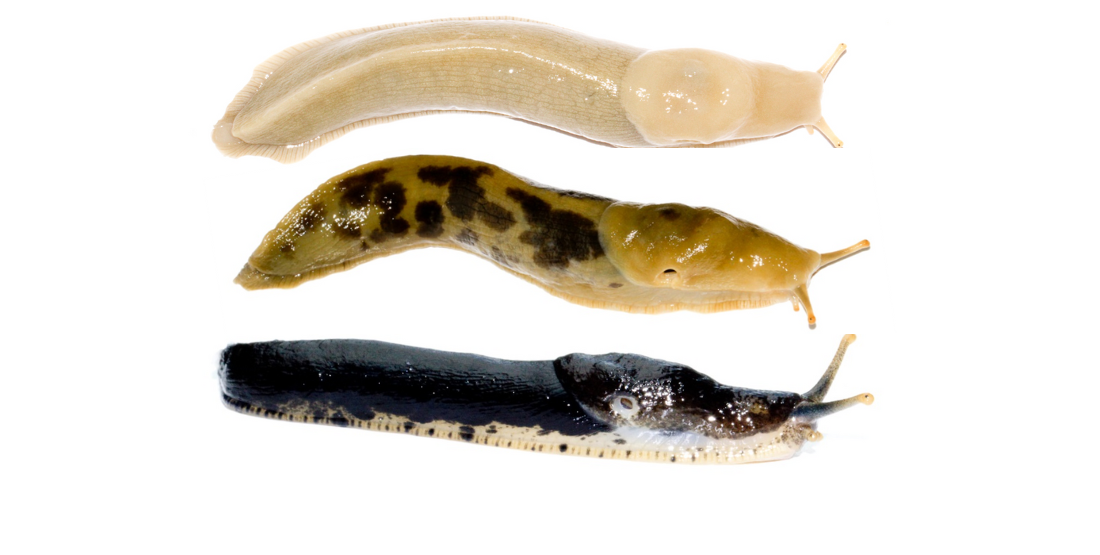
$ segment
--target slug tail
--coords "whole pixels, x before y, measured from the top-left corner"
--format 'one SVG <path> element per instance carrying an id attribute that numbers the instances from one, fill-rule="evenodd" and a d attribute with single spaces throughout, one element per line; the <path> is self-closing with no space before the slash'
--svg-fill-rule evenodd
<path id="1" fill-rule="evenodd" d="M 550 24 L 528 19 L 505 16 L 477 16 L 472 17 L 444 18 L 402 23 L 388 24 L 339 32 L 323 37 L 306 41 L 288 48 L 266 60 L 254 68 L 252 77 L 228 105 L 224 117 L 213 126 L 212 138 L 218 150 L 228 157 L 235 158 L 251 155 L 267 157 L 281 163 L 289 164 L 301 160 L 314 150 L 356 129 L 406 118 L 441 113 L 453 113 L 453 110 L 431 111 L 393 115 L 355 122 L 344 127 L 327 132 L 301 144 L 285 145 L 249 143 L 233 135 L 232 128 L 238 114 L 262 87 L 271 75 L 290 60 L 304 52 L 346 37 L 373 33 L 401 27 L 456 20 L 508 20 L 546 25 Z"/>
<path id="2" fill-rule="evenodd" d="M 380 258 L 420 248 L 424 248 L 432 245 L 425 243 L 414 243 L 397 248 L 392 248 L 385 250 L 372 250 L 359 257 L 340 261 L 336 263 L 293 274 L 280 274 L 273 272 L 266 272 L 254 266 L 251 260 L 245 264 L 233 282 L 248 290 L 275 289 L 289 289 L 294 288 L 304 283 L 353 268 L 361 264 Z"/>
<path id="3" fill-rule="evenodd" d="M 803 395 L 806 400 L 814 402 L 821 402 L 826 395 L 836 375 L 845 355 L 847 349 L 856 339 L 856 335 L 852 334 L 848 334 L 843 337 L 836 353 L 829 367 L 814 387 Z"/>

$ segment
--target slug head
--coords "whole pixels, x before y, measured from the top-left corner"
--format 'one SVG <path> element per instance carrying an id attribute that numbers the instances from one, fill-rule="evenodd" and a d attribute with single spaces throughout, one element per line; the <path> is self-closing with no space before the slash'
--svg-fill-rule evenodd
<path id="1" fill-rule="evenodd" d="M 747 61 L 722 53 L 701 49 L 672 49 L 646 52 L 632 62 L 623 77 L 621 101 L 628 118 L 649 143 L 659 146 L 709 144 L 736 139 L 774 136 L 821 119 L 821 100 L 824 78 L 819 72 L 794 70 L 774 64 Z"/>
<path id="2" fill-rule="evenodd" d="M 744 389 L 725 386 L 686 366 L 632 354 L 616 354 L 598 355 L 572 354 L 555 360 L 555 370 L 562 385 L 592 417 L 613 426 L 635 427 L 663 433 L 691 432 L 715 438 L 736 438 L 777 429 L 786 423 L 795 407 L 803 401 L 802 396 L 793 393 Z"/>
<path id="3" fill-rule="evenodd" d="M 822 258 L 814 251 L 799 247 L 755 225 L 710 208 L 695 208 L 680 204 L 643 205 L 616 202 L 605 210 L 599 226 L 601 244 L 609 259 L 628 280 L 637 285 L 699 291 L 792 291 L 807 283 L 820 264 Z"/>

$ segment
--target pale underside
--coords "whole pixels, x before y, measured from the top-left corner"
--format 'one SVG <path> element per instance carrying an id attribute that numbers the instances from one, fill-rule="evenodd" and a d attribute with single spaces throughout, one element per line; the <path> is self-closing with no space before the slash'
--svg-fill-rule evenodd
<path id="1" fill-rule="evenodd" d="M 581 436 L 569 436 L 537 427 L 521 427 L 496 423 L 480 426 L 470 426 L 457 422 L 436 420 L 419 424 L 401 416 L 377 412 L 370 421 L 352 417 L 344 408 L 303 400 L 285 404 L 276 411 L 259 408 L 234 399 L 224 398 L 226 405 L 238 412 L 276 420 L 335 425 L 461 441 L 478 444 L 538 452 L 653 462 L 713 464 L 731 464 L 783 460 L 796 455 L 805 440 L 805 431 L 789 421 L 777 430 L 736 439 L 716 439 L 693 433 L 670 433 L 627 427 Z M 319 413 L 327 413 L 329 417 L 314 417 Z"/>

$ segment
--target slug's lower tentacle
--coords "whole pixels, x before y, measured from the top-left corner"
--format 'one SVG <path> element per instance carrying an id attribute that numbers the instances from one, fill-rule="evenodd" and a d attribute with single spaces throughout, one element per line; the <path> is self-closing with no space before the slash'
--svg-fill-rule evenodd
<path id="1" fill-rule="evenodd" d="M 568 355 L 552 361 L 509 361 L 473 355 L 441 352 L 372 341 L 332 340 L 236 344 L 222 351 L 220 374 L 223 400 L 233 410 L 269 418 L 389 431 L 533 451 L 659 462 L 734 463 L 779 460 L 794 456 L 805 441 L 821 439 L 815 428 L 816 419 L 858 401 L 869 404 L 870 394 L 844 401 L 821 403 L 794 393 L 747 389 L 723 385 L 686 366 L 632 354 Z"/>
<path id="2" fill-rule="evenodd" d="M 566 300 L 587 306 L 643 313 L 658 313 L 685 309 L 706 312 L 766 306 L 796 298 L 805 308 L 811 325 L 815 321 L 806 286 L 825 260 L 830 263 L 869 246 L 866 241 L 844 250 L 822 255 L 791 243 L 755 225 L 716 210 L 675 204 L 640 205 L 540 186 L 489 164 L 448 156 L 409 156 L 367 164 L 329 180 L 297 205 L 264 239 L 235 280 L 247 289 L 286 288 L 384 256 L 422 247 L 439 246 L 472 252 Z"/>

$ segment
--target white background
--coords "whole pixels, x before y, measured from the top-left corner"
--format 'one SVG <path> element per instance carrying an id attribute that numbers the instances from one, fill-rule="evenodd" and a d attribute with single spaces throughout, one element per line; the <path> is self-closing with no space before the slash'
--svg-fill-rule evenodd
<path id="1" fill-rule="evenodd" d="M 20 552 L 377 552 L 755 552 L 889 552 L 936 549 L 1083 550 L 1087 526 L 1095 526 L 1096 294 L 1096 42 L 1088 4 L 1036 3 L 1023 10 L 1004 3 L 690 2 L 600 4 L 599 2 L 207 2 L 9 6 L 3 19 L 3 342 L 2 552 Z M 802 132 L 733 149 L 610 149 L 505 118 L 463 115 L 418 118 L 352 132 L 289 167 L 262 158 L 226 159 L 210 144 L 210 129 L 259 62 L 292 44 L 351 28 L 442 17 L 507 14 L 550 22 L 588 34 L 646 48 L 702 47 L 813 71 L 843 41 L 851 48 L 825 84 L 824 115 L 846 146 L 838 151 Z M 820 324 L 814 331 L 787 305 L 741 312 L 644 316 L 588 309 L 561 301 L 469 254 L 432 248 L 385 259 L 290 290 L 246 292 L 231 281 L 263 235 L 301 198 L 329 177 L 369 161 L 420 152 L 482 159 L 545 184 L 639 202 L 680 202 L 723 209 L 810 248 L 827 252 L 869 238 L 874 248 L 819 273 L 810 290 Z M 858 333 L 830 397 L 872 392 L 878 400 L 823 420 L 824 439 L 789 461 L 736 467 L 645 464 L 537 454 L 399 435 L 270 421 L 235 414 L 220 404 L 216 372 L 218 352 L 229 342 L 311 338 L 366 338 L 515 359 L 546 359 L 572 352 L 635 352 L 685 363 L 727 384 L 802 392 L 814 385 L 844 333 Z"/>

